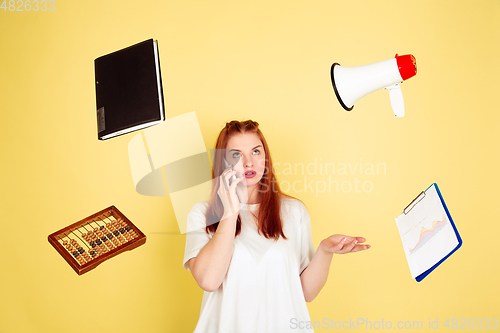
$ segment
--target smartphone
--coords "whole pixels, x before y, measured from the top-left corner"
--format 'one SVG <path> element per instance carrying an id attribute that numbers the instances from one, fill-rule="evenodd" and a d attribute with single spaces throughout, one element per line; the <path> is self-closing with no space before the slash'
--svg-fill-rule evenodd
<path id="1" fill-rule="evenodd" d="M 231 184 L 227 184 L 225 180 L 225 178 L 223 178 L 224 188 L 225 186 L 226 191 L 230 190 L 229 189 L 229 185 Z M 226 160 L 224 156 L 225 168 L 227 168 L 231 166 Z M 231 177 L 231 181 L 233 181 L 237 179 L 236 175 L 234 175 Z"/>

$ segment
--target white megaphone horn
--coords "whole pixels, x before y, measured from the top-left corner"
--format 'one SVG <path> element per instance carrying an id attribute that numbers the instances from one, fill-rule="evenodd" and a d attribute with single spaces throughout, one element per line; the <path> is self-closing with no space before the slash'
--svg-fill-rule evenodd
<path id="1" fill-rule="evenodd" d="M 354 67 L 344 67 L 335 62 L 331 68 L 331 79 L 335 93 L 340 103 L 346 111 L 352 110 L 355 102 L 366 95 L 383 88 L 388 89 L 392 108 L 396 117 L 403 117 L 405 112 L 403 96 L 399 84 L 408 79 L 416 75 L 417 70 L 415 57 L 411 54 L 399 56 L 396 54 L 395 58 L 390 59 L 366 65 Z"/>

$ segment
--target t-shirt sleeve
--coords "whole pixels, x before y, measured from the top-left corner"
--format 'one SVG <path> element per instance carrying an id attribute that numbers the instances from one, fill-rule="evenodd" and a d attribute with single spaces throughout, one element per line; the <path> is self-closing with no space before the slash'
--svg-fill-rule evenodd
<path id="1" fill-rule="evenodd" d="M 307 268 L 315 253 L 315 249 L 312 237 L 310 216 L 305 206 L 301 202 L 301 210 L 302 210 L 300 226 L 301 232 L 301 251 L 300 274 L 302 273 L 305 268 Z"/>
<path id="2" fill-rule="evenodd" d="M 187 270 L 189 270 L 186 263 L 192 258 L 197 256 L 201 250 L 209 241 L 212 237 L 206 231 L 206 215 L 205 215 L 208 203 L 204 202 L 200 202 L 195 204 L 188 215 L 187 220 L 187 230 L 193 230 L 186 233 L 186 240 L 184 257 L 183 262 L 183 267 Z"/>

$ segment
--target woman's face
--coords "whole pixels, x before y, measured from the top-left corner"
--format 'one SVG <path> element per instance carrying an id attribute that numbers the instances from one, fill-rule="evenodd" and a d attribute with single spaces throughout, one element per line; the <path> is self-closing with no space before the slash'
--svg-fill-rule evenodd
<path id="1" fill-rule="evenodd" d="M 265 171 L 265 164 L 266 158 L 264 148 L 259 136 L 255 133 L 241 133 L 232 136 L 229 140 L 226 149 L 226 159 L 229 164 L 233 165 L 236 172 L 236 176 L 241 177 L 244 173 L 246 180 L 246 187 L 255 187 L 261 179 Z"/>

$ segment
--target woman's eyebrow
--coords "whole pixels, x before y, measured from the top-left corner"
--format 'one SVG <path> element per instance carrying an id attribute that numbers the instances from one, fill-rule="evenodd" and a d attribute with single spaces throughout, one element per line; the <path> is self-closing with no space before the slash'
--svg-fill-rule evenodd
<path id="1" fill-rule="evenodd" d="M 236 149 L 231 149 L 228 151 L 235 151 L 242 152 L 240 150 Z M 255 149 L 259 147 L 262 147 L 262 145 L 258 145 L 258 146 L 253 147 L 251 150 Z"/>

